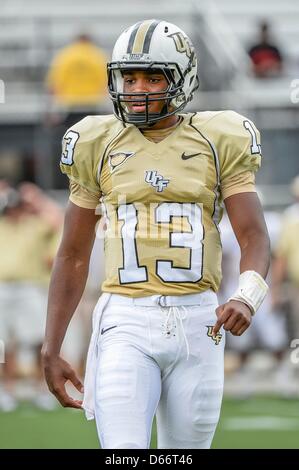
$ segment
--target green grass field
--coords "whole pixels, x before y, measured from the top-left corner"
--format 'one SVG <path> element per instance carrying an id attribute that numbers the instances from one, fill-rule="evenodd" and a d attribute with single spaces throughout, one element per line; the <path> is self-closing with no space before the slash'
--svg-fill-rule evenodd
<path id="1" fill-rule="evenodd" d="M 213 448 L 299 448 L 299 400 L 286 400 L 268 397 L 240 400 L 224 399 L 221 418 L 213 443 Z M 55 411 L 49 412 L 43 412 L 24 404 L 17 411 L 10 413 L 0 413 L 0 448 L 33 448 L 37 449 L 56 448 L 77 448 L 81 449 L 98 448 L 98 442 L 94 422 L 86 422 L 83 413 L 59 408 Z M 152 448 L 156 448 L 156 434 L 154 428 L 152 439 Z"/>

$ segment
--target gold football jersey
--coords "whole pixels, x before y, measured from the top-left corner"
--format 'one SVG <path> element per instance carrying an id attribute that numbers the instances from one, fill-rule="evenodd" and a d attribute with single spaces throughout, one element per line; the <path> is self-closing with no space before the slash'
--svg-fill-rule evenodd
<path id="1" fill-rule="evenodd" d="M 164 139 L 158 143 L 150 142 L 134 124 L 125 126 L 113 116 L 88 116 L 68 130 L 64 136 L 61 169 L 70 179 L 101 199 L 107 222 L 105 237 L 106 279 L 101 287 L 103 291 L 138 297 L 157 294 L 164 295 L 179 295 L 203 291 L 210 288 L 217 292 L 221 279 L 221 244 L 218 224 L 221 218 L 223 199 L 236 192 L 255 191 L 253 173 L 259 168 L 261 160 L 260 134 L 251 121 L 232 111 L 181 114 L 182 122 Z"/>

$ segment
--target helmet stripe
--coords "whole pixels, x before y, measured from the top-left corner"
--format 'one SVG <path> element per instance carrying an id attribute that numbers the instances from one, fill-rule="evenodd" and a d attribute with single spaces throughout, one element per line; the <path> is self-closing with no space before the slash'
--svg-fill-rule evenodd
<path id="1" fill-rule="evenodd" d="M 139 28 L 139 27 L 143 22 L 141 21 L 136 24 L 133 29 L 130 36 L 127 51 L 127 53 L 132 53 L 132 50 L 136 35 Z"/>
<path id="2" fill-rule="evenodd" d="M 133 55 L 134 54 L 140 54 L 143 52 L 143 48 L 146 35 L 150 27 L 153 22 L 153 20 L 146 20 L 139 26 L 134 42 L 132 50 Z"/>
<path id="3" fill-rule="evenodd" d="M 154 21 L 150 26 L 150 27 L 147 32 L 145 37 L 143 49 L 142 53 L 149 53 L 149 50 L 151 41 L 154 31 L 160 22 L 161 21 Z"/>

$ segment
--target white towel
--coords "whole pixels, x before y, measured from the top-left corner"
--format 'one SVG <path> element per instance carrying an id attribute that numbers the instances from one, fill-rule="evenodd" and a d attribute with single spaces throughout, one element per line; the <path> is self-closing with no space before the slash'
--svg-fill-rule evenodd
<path id="1" fill-rule="evenodd" d="M 97 361 L 97 344 L 100 332 L 100 327 L 102 315 L 105 308 L 111 296 L 111 293 L 103 293 L 99 299 L 93 313 L 92 320 L 92 333 L 88 350 L 84 383 L 84 396 L 82 406 L 85 411 L 85 415 L 88 421 L 94 419 L 95 411 L 95 376 Z"/>

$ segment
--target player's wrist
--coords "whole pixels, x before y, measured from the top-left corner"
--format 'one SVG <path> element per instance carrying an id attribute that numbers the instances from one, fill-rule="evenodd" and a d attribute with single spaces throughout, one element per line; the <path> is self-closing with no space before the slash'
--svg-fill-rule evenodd
<path id="1" fill-rule="evenodd" d="M 41 357 L 44 363 L 47 362 L 53 362 L 53 361 L 58 359 L 60 355 L 60 350 L 59 350 L 56 348 L 54 349 L 44 344 L 42 347 L 41 352 Z"/>
<path id="2" fill-rule="evenodd" d="M 235 300 L 239 301 L 247 305 L 250 310 L 252 315 L 254 315 L 262 303 L 264 299 L 267 294 L 269 288 L 267 284 L 260 274 L 254 271 L 245 271 L 240 275 L 239 280 L 239 284 L 237 289 L 234 293 L 227 301 Z"/>

